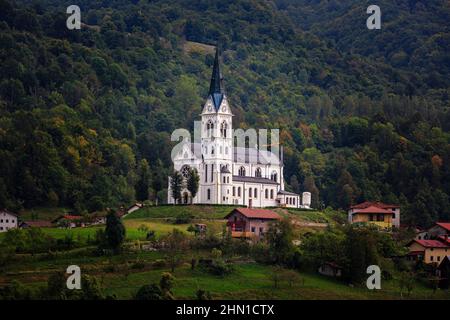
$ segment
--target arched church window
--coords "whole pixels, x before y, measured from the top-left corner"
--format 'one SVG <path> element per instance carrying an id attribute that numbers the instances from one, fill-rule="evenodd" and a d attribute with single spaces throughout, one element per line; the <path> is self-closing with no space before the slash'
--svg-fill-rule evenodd
<path id="1" fill-rule="evenodd" d="M 274 198 L 274 194 L 273 189 L 271 189 L 270 194 L 270 198 L 273 199 Z"/>
<path id="2" fill-rule="evenodd" d="M 226 121 L 223 121 L 220 128 L 221 136 L 221 137 L 226 138 L 227 136 L 227 129 L 228 125 L 227 125 Z"/>
<path id="3" fill-rule="evenodd" d="M 219 154 L 222 154 L 223 152 L 223 147 L 221 146 L 220 145 Z"/>
<path id="4" fill-rule="evenodd" d="M 273 171 L 271 175 L 271 180 L 272 180 L 276 182 L 277 182 L 277 172 L 275 171 Z"/>
<path id="5" fill-rule="evenodd" d="M 246 172 L 245 167 L 241 166 L 238 173 L 239 176 L 245 176 L 246 174 Z"/>
<path id="6" fill-rule="evenodd" d="M 228 155 L 228 147 L 225 147 L 225 155 Z"/>
<path id="7" fill-rule="evenodd" d="M 211 137 L 212 136 L 213 128 L 214 130 L 214 125 L 210 119 L 207 123 L 206 127 L 207 133 L 207 137 Z"/>
<path id="8" fill-rule="evenodd" d="M 257 198 L 258 196 L 257 188 L 254 188 L 254 198 Z"/>
<path id="9" fill-rule="evenodd" d="M 250 199 L 252 196 L 252 189 L 250 188 L 248 190 L 249 192 L 248 193 Z"/>
<path id="10" fill-rule="evenodd" d="M 265 198 L 268 199 L 268 189 L 265 189 Z"/>
<path id="11" fill-rule="evenodd" d="M 211 198 L 211 190 L 209 189 L 207 189 L 207 200 L 210 200 Z"/>
<path id="12" fill-rule="evenodd" d="M 258 167 L 255 172 L 255 176 L 258 177 L 262 177 L 262 175 L 261 168 Z"/>
<path id="13" fill-rule="evenodd" d="M 215 149 L 214 151 L 214 146 L 212 146 L 211 149 L 211 155 L 214 155 Z"/>
<path id="14" fill-rule="evenodd" d="M 241 187 L 238 187 L 238 197 L 241 197 Z"/>

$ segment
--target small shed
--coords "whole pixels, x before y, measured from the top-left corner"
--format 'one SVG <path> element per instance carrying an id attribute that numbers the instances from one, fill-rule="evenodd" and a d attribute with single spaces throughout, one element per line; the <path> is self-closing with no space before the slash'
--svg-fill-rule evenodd
<path id="1" fill-rule="evenodd" d="M 342 267 L 333 262 L 325 262 L 319 267 L 318 272 L 323 275 L 331 277 L 341 277 L 342 275 Z"/>

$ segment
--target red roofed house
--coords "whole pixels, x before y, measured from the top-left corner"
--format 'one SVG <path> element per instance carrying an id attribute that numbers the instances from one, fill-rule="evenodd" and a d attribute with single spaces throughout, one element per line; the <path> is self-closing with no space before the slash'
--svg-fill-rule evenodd
<path id="1" fill-rule="evenodd" d="M 435 238 L 441 236 L 446 236 L 444 235 L 450 236 L 450 223 L 441 222 L 437 222 L 434 226 L 429 229 L 428 228 L 427 235 L 431 238 Z"/>
<path id="2" fill-rule="evenodd" d="M 434 263 L 438 265 L 446 256 L 450 255 L 450 246 L 448 242 L 437 240 L 420 240 L 414 239 L 408 244 L 409 250 L 408 257 L 412 260 L 422 261 L 428 264 Z"/>
<path id="3" fill-rule="evenodd" d="M 261 238 L 268 229 L 271 222 L 281 219 L 279 215 L 273 211 L 265 209 L 243 208 L 236 208 L 224 218 L 228 219 L 227 225 L 231 233 L 232 237 L 237 238 Z"/>
<path id="4" fill-rule="evenodd" d="M 446 222 L 436 222 L 435 225 L 427 229 L 420 232 L 417 232 L 416 235 L 415 239 L 420 240 L 434 239 L 445 238 L 445 236 L 450 236 L 450 223 Z"/>
<path id="5" fill-rule="evenodd" d="M 59 226 L 65 227 L 67 228 L 84 227 L 83 216 L 67 215 L 62 215 L 52 221 L 54 223 Z"/>
<path id="6" fill-rule="evenodd" d="M 377 225 L 383 228 L 389 229 L 393 227 L 400 228 L 400 206 L 378 202 L 371 202 L 367 201 L 350 207 L 348 211 L 348 219 L 349 223 L 369 223 Z"/>

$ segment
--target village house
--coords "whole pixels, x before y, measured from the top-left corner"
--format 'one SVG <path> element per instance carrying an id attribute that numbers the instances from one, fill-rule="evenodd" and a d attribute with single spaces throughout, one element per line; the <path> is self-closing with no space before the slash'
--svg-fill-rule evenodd
<path id="1" fill-rule="evenodd" d="M 18 215 L 9 211 L 6 209 L 0 209 L 0 232 L 5 232 L 11 229 L 18 228 L 19 223 L 18 222 Z"/>
<path id="2" fill-rule="evenodd" d="M 390 229 L 393 227 L 400 228 L 400 207 L 397 205 L 387 204 L 379 202 L 369 202 L 367 201 L 350 207 L 348 211 L 348 221 L 350 224 L 357 223 L 365 223 L 369 224 L 376 225 L 384 229 Z"/>
<path id="3" fill-rule="evenodd" d="M 140 209 L 144 207 L 145 206 L 141 203 L 135 203 L 126 210 L 126 214 L 129 214 Z"/>
<path id="4" fill-rule="evenodd" d="M 53 223 L 60 227 L 71 228 L 79 227 L 83 227 L 85 226 L 85 222 L 83 221 L 84 217 L 83 216 L 69 215 L 61 215 L 52 221 L 52 223 Z"/>
<path id="5" fill-rule="evenodd" d="M 250 239 L 263 237 L 265 232 L 269 229 L 269 224 L 274 221 L 281 219 L 279 215 L 273 211 L 266 209 L 242 208 L 236 208 L 224 218 L 228 220 L 227 226 L 231 232 L 231 236 L 234 238 L 246 238 Z"/>
<path id="6" fill-rule="evenodd" d="M 427 236 L 430 238 L 437 238 L 440 236 L 450 236 L 450 223 L 441 222 L 437 222 L 435 225 L 427 230 Z"/>
<path id="7" fill-rule="evenodd" d="M 443 260 L 446 256 L 450 255 L 450 247 L 448 243 L 448 237 L 447 241 L 433 240 L 420 240 L 414 239 L 408 244 L 409 252 L 407 256 L 409 260 L 418 261 L 422 261 L 427 264 L 434 264 L 439 265 Z"/>

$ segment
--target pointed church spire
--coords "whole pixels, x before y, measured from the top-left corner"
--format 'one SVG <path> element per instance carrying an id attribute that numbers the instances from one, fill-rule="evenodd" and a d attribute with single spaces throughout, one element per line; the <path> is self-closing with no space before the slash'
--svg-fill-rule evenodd
<path id="1" fill-rule="evenodd" d="M 224 90 L 222 82 L 222 76 L 220 71 L 219 58 L 219 50 L 217 45 L 216 49 L 215 58 L 211 79 L 209 93 L 214 104 L 216 111 L 219 109 L 223 99 L 224 94 Z"/>
<path id="2" fill-rule="evenodd" d="M 210 96 L 216 93 L 224 93 L 222 89 L 222 78 L 220 70 L 219 59 L 219 49 L 217 46 L 216 49 L 214 64 L 211 79 L 209 92 Z"/>

